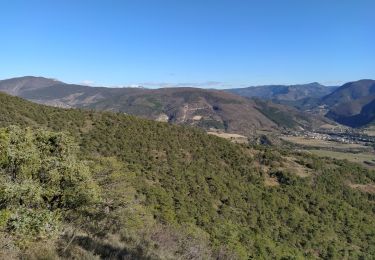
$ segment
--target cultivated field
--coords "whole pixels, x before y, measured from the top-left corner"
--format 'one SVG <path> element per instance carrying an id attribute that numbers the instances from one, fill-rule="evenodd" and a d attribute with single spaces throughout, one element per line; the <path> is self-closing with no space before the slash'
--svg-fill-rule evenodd
<path id="1" fill-rule="evenodd" d="M 365 132 L 367 135 L 371 136 L 375 136 L 375 127 L 370 127 L 366 129 Z"/>
<path id="2" fill-rule="evenodd" d="M 282 137 L 283 140 L 299 145 L 303 146 L 305 150 L 314 154 L 318 156 L 325 157 L 329 157 L 342 160 L 347 160 L 351 162 L 359 163 L 367 167 L 375 168 L 375 154 L 372 148 L 359 144 L 349 144 L 330 141 L 306 138 L 302 137 L 291 137 Z"/>
<path id="3" fill-rule="evenodd" d="M 307 150 L 310 152 L 319 156 L 324 157 L 329 157 L 338 159 L 343 160 L 347 160 L 353 162 L 364 164 L 366 166 L 371 167 L 375 167 L 375 153 L 359 153 L 341 152 L 325 150 L 311 149 L 313 150 Z M 370 163 L 374 164 L 374 166 L 372 166 L 368 163 Z"/>
<path id="4" fill-rule="evenodd" d="M 371 150 L 371 148 L 365 146 L 360 144 L 350 144 L 342 143 L 331 141 L 315 139 L 308 138 L 302 137 L 289 136 L 285 136 L 280 138 L 284 139 L 283 140 L 300 145 L 314 147 L 323 148 L 327 148 L 338 150 L 351 150 L 356 149 Z"/>

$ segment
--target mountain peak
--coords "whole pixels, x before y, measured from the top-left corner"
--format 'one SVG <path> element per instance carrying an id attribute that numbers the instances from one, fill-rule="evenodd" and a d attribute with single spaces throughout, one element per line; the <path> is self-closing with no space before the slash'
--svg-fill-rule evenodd
<path id="1" fill-rule="evenodd" d="M 1 80 L 0 83 L 0 91 L 13 95 L 22 95 L 23 92 L 33 90 L 39 89 L 51 86 L 58 84 L 62 84 L 62 82 L 58 81 L 59 80 L 49 78 L 34 76 L 24 76 L 22 77 L 18 77 L 9 79 Z"/>

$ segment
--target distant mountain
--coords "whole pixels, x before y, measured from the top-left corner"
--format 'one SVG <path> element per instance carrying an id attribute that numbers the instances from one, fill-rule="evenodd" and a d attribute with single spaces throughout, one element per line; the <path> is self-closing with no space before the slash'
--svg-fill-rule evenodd
<path id="1" fill-rule="evenodd" d="M 359 127 L 371 123 L 375 121 L 375 80 L 368 80 L 366 79 L 347 83 L 322 99 L 320 104 L 326 106 L 328 110 L 327 117 L 343 124 L 354 127 Z"/>
<path id="2" fill-rule="evenodd" d="M 316 82 L 314 83 L 298 85 L 269 85 L 252 87 L 232 89 L 228 89 L 225 91 L 232 93 L 242 96 L 247 97 L 255 97 L 263 99 L 275 100 L 280 101 L 293 101 L 302 100 L 307 98 L 311 99 L 318 98 L 325 96 L 335 90 L 338 87 L 332 87 L 324 86 Z"/>
<path id="3" fill-rule="evenodd" d="M 332 87 L 324 86 L 318 83 L 313 83 L 301 85 L 293 85 L 289 86 L 281 85 L 273 85 L 253 87 L 233 89 L 225 90 L 228 92 L 242 96 L 251 98 L 256 97 L 265 100 L 272 100 L 273 102 L 294 107 L 301 111 L 309 112 L 310 114 L 323 115 L 330 119 L 342 124 L 353 127 L 360 127 L 375 122 L 375 81 L 367 79 L 347 83 L 340 87 L 330 86 Z"/>
<path id="4" fill-rule="evenodd" d="M 258 129 L 275 130 L 281 128 L 309 128 L 326 123 L 322 117 L 313 117 L 288 107 L 264 102 L 256 101 L 223 91 L 192 88 L 170 88 L 154 89 L 132 88 L 107 88 L 68 84 L 50 79 L 30 77 L 25 77 L 0 81 L 0 91 L 19 96 L 37 103 L 67 108 L 71 107 L 120 112 L 171 123 L 192 125 L 208 129 L 212 128 L 225 131 L 251 135 Z"/>
<path id="5" fill-rule="evenodd" d="M 32 91 L 58 84 L 61 84 L 62 82 L 53 79 L 49 79 L 41 77 L 25 76 L 26 77 L 15 78 L 3 80 L 0 80 L 0 91 L 2 91 L 11 95 L 23 95 L 21 94 L 28 91 Z"/>
<path id="6" fill-rule="evenodd" d="M 140 89 L 132 93 L 128 93 L 87 105 L 87 107 L 99 110 L 110 110 L 121 111 L 136 115 L 159 120 L 165 120 L 173 123 L 194 125 L 205 128 L 214 128 L 231 132 L 236 132 L 248 135 L 257 129 L 302 128 L 308 128 L 317 127 L 327 121 L 319 117 L 310 116 L 293 108 L 268 102 L 261 102 L 260 100 L 246 99 L 242 97 L 221 91 L 192 88 L 167 88 L 154 90 Z"/>

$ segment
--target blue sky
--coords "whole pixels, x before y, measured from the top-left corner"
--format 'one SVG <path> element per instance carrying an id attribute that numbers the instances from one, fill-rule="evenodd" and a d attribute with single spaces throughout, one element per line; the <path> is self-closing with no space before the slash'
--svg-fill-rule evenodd
<path id="1" fill-rule="evenodd" d="M 363 78 L 375 78 L 375 1 L 371 0 L 186 0 L 54 0 L 0 0 L 0 79 L 26 75 L 36 75 L 54 78 L 71 83 L 86 83 L 96 85 L 114 86 L 138 84 L 150 87 L 176 85 L 187 85 L 218 88 L 268 84 L 285 84 L 304 83 L 316 81 L 330 85 Z"/>

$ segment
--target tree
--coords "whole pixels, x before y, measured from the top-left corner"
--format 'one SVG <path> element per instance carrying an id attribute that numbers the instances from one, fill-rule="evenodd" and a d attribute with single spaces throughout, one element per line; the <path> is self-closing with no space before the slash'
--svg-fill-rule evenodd
<path id="1" fill-rule="evenodd" d="M 96 202 L 99 198 L 97 186 L 92 179 L 88 168 L 85 163 L 77 159 L 78 148 L 73 139 L 64 133 L 57 133 L 41 130 L 22 129 L 14 125 L 7 128 L 0 129 L 0 227 L 20 236 L 28 237 L 45 236 L 53 233 L 58 230 L 59 221 L 63 215 L 64 211 L 77 209 L 89 206 Z"/>

